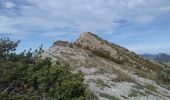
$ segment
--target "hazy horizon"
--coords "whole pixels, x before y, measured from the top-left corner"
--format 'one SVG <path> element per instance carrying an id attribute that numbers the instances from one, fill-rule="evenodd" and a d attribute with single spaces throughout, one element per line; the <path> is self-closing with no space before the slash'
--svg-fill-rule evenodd
<path id="1" fill-rule="evenodd" d="M 34 48 L 32 49 L 38 48 L 42 43 L 47 50 L 55 41 L 60 40 L 66 40 L 72 42 L 78 38 L 81 33 L 86 32 L 91 32 L 109 41 L 124 47 L 139 54 L 148 53 L 152 54 L 165 53 L 170 54 L 170 1 L 168 0 L 118 0 L 92 0 L 94 1 L 84 0 L 79 1 L 75 0 L 52 0 L 48 1 L 36 0 L 0 0 L 0 38 L 8 37 L 14 40 L 21 40 L 19 47 L 19 52 L 25 49 Z"/>

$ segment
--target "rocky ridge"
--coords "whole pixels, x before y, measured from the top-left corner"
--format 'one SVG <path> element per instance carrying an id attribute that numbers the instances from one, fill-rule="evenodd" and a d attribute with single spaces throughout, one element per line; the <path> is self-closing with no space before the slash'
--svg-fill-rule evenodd
<path id="1" fill-rule="evenodd" d="M 50 57 L 54 63 L 58 61 L 67 63 L 71 66 L 72 72 L 82 71 L 84 74 L 85 83 L 86 83 L 91 91 L 97 96 L 99 100 L 127 100 L 125 99 L 134 100 L 170 100 L 170 92 L 169 88 L 170 80 L 170 68 L 165 65 L 163 65 L 157 62 L 152 62 L 122 47 L 104 40 L 93 34 L 89 32 L 84 32 L 74 43 L 70 43 L 65 41 L 59 41 L 55 42 L 53 46 L 48 50 L 41 55 L 44 57 Z"/>

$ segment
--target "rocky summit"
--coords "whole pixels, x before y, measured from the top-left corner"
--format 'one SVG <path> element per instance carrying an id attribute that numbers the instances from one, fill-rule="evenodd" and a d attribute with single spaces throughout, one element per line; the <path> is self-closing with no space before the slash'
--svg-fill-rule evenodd
<path id="1" fill-rule="evenodd" d="M 102 100 L 170 100 L 170 69 L 167 65 L 159 63 L 155 61 L 150 61 L 121 46 L 111 43 L 105 40 L 90 32 L 84 32 L 75 42 L 71 43 L 64 41 L 58 41 L 53 44 L 49 49 L 42 54 L 42 57 L 50 57 L 54 63 L 59 62 L 57 61 L 63 62 L 69 64 L 71 68 L 71 72 L 75 73 L 81 71 L 84 75 L 84 82 L 88 87 L 97 97 L 93 99 Z"/>

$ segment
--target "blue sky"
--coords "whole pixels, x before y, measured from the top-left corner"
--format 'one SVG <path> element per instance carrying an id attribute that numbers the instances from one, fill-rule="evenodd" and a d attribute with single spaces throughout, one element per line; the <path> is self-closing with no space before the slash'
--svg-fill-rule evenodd
<path id="1" fill-rule="evenodd" d="M 0 37 L 9 37 L 14 40 L 21 40 L 19 47 L 19 51 L 30 48 L 38 48 L 42 43 L 45 49 L 50 47 L 54 41 L 60 40 L 64 40 L 73 41 L 77 39 L 81 33 L 86 32 L 92 32 L 107 40 L 127 48 L 138 53 L 152 53 L 152 54 L 161 52 L 170 53 L 170 0 L 0 0 Z"/>

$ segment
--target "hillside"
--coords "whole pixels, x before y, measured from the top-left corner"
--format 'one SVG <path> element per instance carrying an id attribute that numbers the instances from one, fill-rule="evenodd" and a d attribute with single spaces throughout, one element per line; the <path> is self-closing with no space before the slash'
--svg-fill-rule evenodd
<path id="1" fill-rule="evenodd" d="M 97 96 L 99 100 L 122 100 L 126 99 L 135 100 L 170 100 L 170 69 L 168 66 L 161 64 L 157 62 L 152 62 L 122 47 L 104 40 L 96 35 L 89 32 L 84 32 L 74 43 L 70 43 L 66 41 L 59 41 L 55 42 L 51 48 L 41 55 L 44 57 L 48 57 L 52 58 L 52 62 L 56 64 L 56 61 L 64 62 L 69 64 L 71 68 L 71 72 L 76 73 L 79 71 L 83 71 L 85 81 L 84 82 L 93 93 Z"/>

